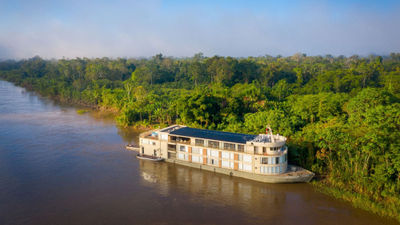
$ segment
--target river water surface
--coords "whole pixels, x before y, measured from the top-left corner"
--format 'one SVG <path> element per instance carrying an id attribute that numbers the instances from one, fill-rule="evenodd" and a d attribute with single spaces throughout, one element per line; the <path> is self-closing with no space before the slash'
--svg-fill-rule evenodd
<path id="1" fill-rule="evenodd" d="M 0 81 L 0 224 L 168 224 L 308 224 L 397 224 L 395 222 L 352 207 L 347 203 L 336 200 L 317 192 L 308 184 L 265 184 L 166 163 L 155 163 L 136 160 L 134 152 L 124 150 L 124 144 L 137 140 L 138 132 L 116 128 L 113 120 L 93 112 L 79 115 L 74 107 L 58 105 L 49 100 L 37 96 L 7 82 Z"/>

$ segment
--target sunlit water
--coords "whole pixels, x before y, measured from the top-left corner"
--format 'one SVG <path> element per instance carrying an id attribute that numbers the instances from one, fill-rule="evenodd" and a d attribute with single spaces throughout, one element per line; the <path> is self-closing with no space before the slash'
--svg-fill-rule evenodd
<path id="1" fill-rule="evenodd" d="M 265 184 L 166 163 L 155 163 L 136 160 L 134 152 L 124 150 L 124 145 L 137 139 L 137 132 L 130 130 L 118 129 L 111 120 L 94 113 L 78 115 L 75 108 L 55 104 L 51 101 L 39 97 L 7 82 L 0 81 L 0 224 L 344 224 L 397 224 L 392 220 L 388 220 L 358 209 L 353 208 L 348 204 L 334 199 L 314 191 L 310 184 Z"/>

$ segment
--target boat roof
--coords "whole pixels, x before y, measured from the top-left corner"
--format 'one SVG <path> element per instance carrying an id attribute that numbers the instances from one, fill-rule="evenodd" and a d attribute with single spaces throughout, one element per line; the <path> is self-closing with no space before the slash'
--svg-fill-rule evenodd
<path id="1" fill-rule="evenodd" d="M 249 141 L 254 139 L 257 135 L 253 135 L 237 133 L 226 132 L 211 130 L 202 129 L 186 127 L 174 127 L 174 129 L 169 129 L 161 130 L 161 132 L 167 132 L 172 135 L 176 135 L 190 137 L 200 138 L 214 140 L 229 142 L 239 143 L 246 144 L 246 141 Z"/>

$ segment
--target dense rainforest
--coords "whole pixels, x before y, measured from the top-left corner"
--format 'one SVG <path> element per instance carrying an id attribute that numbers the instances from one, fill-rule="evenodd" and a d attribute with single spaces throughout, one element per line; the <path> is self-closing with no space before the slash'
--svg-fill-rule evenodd
<path id="1" fill-rule="evenodd" d="M 274 132 L 288 137 L 289 155 L 290 162 L 312 170 L 322 178 L 316 185 L 326 192 L 350 201 L 355 205 L 385 216 L 391 216 L 400 221 L 400 53 L 393 53 L 388 56 L 376 56 L 362 57 L 355 55 L 350 57 L 340 56 L 308 56 L 299 53 L 289 57 L 271 56 L 240 58 L 214 56 L 209 58 L 200 53 L 188 58 L 165 57 L 161 53 L 151 58 L 119 59 L 100 58 L 92 59 L 84 58 L 53 60 L 44 60 L 37 56 L 29 59 L 17 61 L 10 60 L 0 62 L 0 77 L 41 94 L 61 100 L 115 111 L 118 115 L 116 119 L 121 126 L 164 126 L 175 123 L 202 128 L 256 134 L 263 133 L 268 123 Z"/>

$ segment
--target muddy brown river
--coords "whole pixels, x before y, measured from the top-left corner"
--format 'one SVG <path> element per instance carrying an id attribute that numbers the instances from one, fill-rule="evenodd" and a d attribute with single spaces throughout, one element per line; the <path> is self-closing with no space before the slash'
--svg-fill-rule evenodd
<path id="1" fill-rule="evenodd" d="M 358 224 L 365 225 L 398 224 L 394 220 L 386 219 L 353 207 L 349 204 L 332 198 L 316 191 L 308 184 L 265 184 L 166 163 L 156 163 L 136 160 L 135 153 L 124 149 L 124 145 L 137 139 L 138 133 L 133 130 L 118 129 L 112 119 L 95 112 L 79 115 L 73 107 L 60 105 L 29 92 L 8 82 L 0 81 L 0 225 L 17 224 L 230 224 L 294 224 L 298 225 L 327 224 Z"/>

